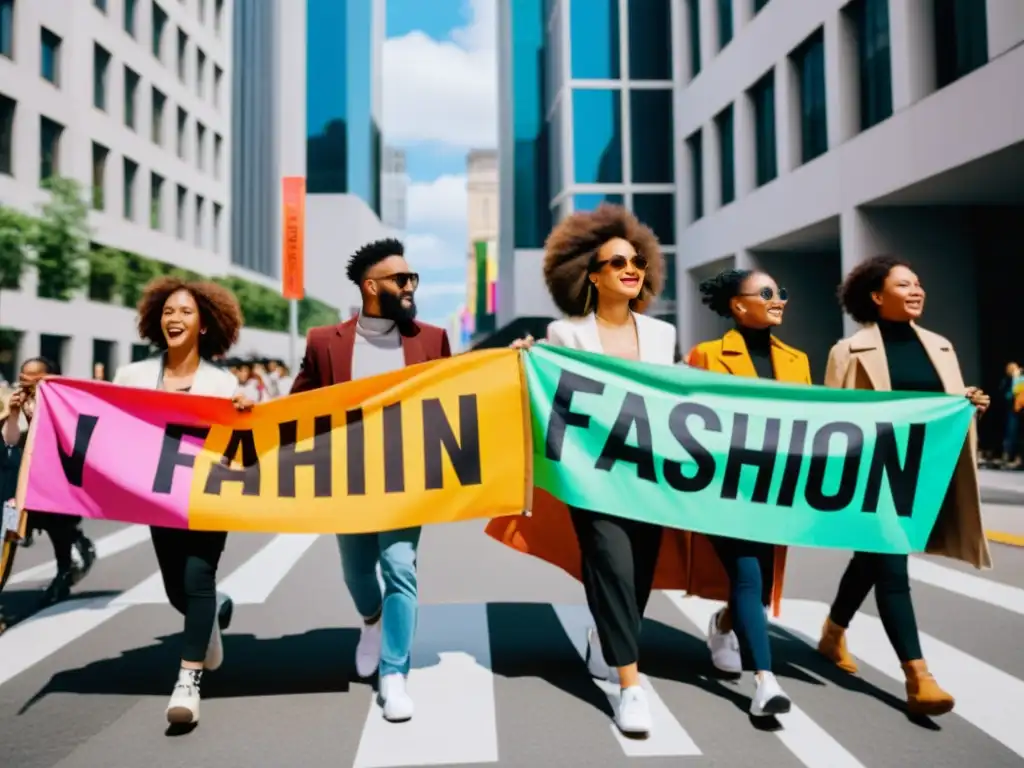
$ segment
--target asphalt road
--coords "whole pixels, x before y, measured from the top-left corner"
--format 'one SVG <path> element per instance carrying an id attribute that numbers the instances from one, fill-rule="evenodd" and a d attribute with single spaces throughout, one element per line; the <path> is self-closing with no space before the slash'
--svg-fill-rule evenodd
<path id="1" fill-rule="evenodd" d="M 418 710 L 412 722 L 395 725 L 382 721 L 369 684 L 356 680 L 353 667 L 357 617 L 342 584 L 336 547 L 331 537 L 232 535 L 222 563 L 220 584 L 237 602 L 222 669 L 205 677 L 201 726 L 187 735 L 168 736 L 162 713 L 177 671 L 175 635 L 181 620 L 165 603 L 145 529 L 109 524 L 86 524 L 100 545 L 101 559 L 71 601 L 33 616 L 30 608 L 47 580 L 48 540 L 19 553 L 18 567 L 0 601 L 6 611 L 27 616 L 0 637 L 0 765 L 16 768 L 374 767 L 442 765 L 557 766 L 810 766 L 814 768 L 1020 766 L 1024 760 L 1024 550 L 993 544 L 996 569 L 985 572 L 930 558 L 912 559 L 913 587 L 926 657 L 940 681 L 958 698 L 956 713 L 929 722 L 911 723 L 903 713 L 902 676 L 870 599 L 851 626 L 851 649 L 861 660 L 861 674 L 850 678 L 822 663 L 813 646 L 848 555 L 842 552 L 792 551 L 783 614 L 772 626 L 776 673 L 796 706 L 769 728 L 756 728 L 746 713 L 752 688 L 749 674 L 736 685 L 713 676 L 702 637 L 714 605 L 658 592 L 647 613 L 641 665 L 650 687 L 656 730 L 646 742 L 621 739 L 610 724 L 608 699 L 588 676 L 578 650 L 587 616 L 579 584 L 554 569 L 505 549 L 482 535 L 480 522 L 429 529 L 421 545 L 421 614 L 410 685 Z"/>

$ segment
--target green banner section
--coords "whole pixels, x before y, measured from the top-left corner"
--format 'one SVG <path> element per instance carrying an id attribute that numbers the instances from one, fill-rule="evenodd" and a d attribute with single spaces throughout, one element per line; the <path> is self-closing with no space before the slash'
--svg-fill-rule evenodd
<path id="1" fill-rule="evenodd" d="M 525 360 L 533 423 L 535 484 L 572 506 L 701 533 L 779 544 L 899 554 L 923 551 L 941 506 L 975 410 L 964 396 L 841 390 L 738 377 L 684 367 L 658 366 L 540 344 L 526 353 Z"/>

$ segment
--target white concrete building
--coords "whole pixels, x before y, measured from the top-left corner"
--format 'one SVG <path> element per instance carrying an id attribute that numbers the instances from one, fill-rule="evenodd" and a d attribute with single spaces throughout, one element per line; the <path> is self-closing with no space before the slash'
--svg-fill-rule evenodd
<path id="1" fill-rule="evenodd" d="M 403 238 L 407 227 L 407 203 L 409 178 L 407 172 L 405 151 L 385 144 L 383 148 L 381 177 L 381 221 L 398 239 Z"/>

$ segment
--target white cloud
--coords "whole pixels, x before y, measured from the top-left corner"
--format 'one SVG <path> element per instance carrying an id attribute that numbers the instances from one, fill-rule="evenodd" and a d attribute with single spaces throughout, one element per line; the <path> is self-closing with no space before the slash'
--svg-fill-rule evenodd
<path id="1" fill-rule="evenodd" d="M 467 248 L 461 240 L 447 239 L 441 237 L 435 233 L 412 233 L 405 238 L 405 247 L 408 260 L 413 269 L 422 272 L 436 271 L 457 269 L 464 266 L 468 257 Z"/>
<path id="2" fill-rule="evenodd" d="M 448 41 L 436 41 L 417 31 L 385 41 L 383 51 L 383 113 L 384 133 L 388 142 L 396 145 L 428 141 L 440 142 L 465 147 L 495 147 L 497 143 L 497 117 L 496 0 L 466 0 L 468 23 L 465 27 L 453 30 Z"/>
<path id="3" fill-rule="evenodd" d="M 420 285 L 416 292 L 416 296 L 417 300 L 426 298 L 428 299 L 444 297 L 445 298 L 465 297 L 467 290 L 466 282 L 450 282 L 448 283 L 424 283 Z M 452 312 L 458 305 L 457 301 L 452 307 Z"/>
<path id="4" fill-rule="evenodd" d="M 407 191 L 407 226 L 409 230 L 425 229 L 436 230 L 442 229 L 447 230 L 454 229 L 465 230 L 468 210 L 466 176 L 445 175 L 428 182 L 410 182 Z"/>

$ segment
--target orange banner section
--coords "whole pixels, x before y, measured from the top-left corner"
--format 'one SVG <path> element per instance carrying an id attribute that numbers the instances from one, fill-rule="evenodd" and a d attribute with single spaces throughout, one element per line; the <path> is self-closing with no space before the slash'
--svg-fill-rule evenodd
<path id="1" fill-rule="evenodd" d="M 282 296 L 287 299 L 299 300 L 304 298 L 304 238 L 305 216 L 305 179 L 301 177 L 284 177 L 282 181 L 283 185 L 283 232 L 282 255 Z"/>
<path id="2" fill-rule="evenodd" d="M 260 404 L 250 413 L 211 426 L 200 454 L 195 458 L 188 512 L 189 529 L 292 533 L 362 533 L 520 513 L 526 506 L 530 430 L 519 356 L 516 350 L 502 349 L 471 354 L 411 367 L 388 374 Z"/>

